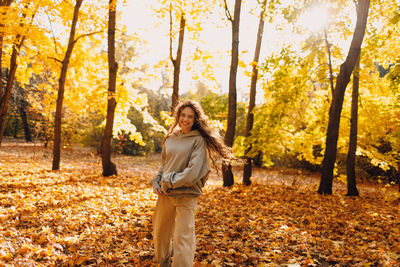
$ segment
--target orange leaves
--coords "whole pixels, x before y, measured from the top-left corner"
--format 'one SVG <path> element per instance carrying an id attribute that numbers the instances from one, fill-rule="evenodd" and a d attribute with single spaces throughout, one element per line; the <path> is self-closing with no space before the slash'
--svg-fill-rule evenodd
<path id="1" fill-rule="evenodd" d="M 89 152 L 69 150 L 64 157 L 64 169 L 56 172 L 49 171 L 51 151 L 38 147 L 9 146 L 5 143 L 0 151 L 0 265 L 67 265 L 154 266 L 151 220 L 155 197 L 147 182 L 157 173 L 159 165 L 158 158 L 139 158 L 119 156 L 115 159 L 122 173 L 117 177 L 105 178 L 101 176 L 101 162 Z M 399 264 L 400 252 L 400 211 L 398 206 L 379 197 L 376 192 L 383 194 L 378 189 L 359 198 L 341 197 L 340 192 L 332 196 L 319 196 L 311 186 L 302 188 L 286 186 L 279 184 L 284 178 L 291 182 L 292 177 L 281 172 L 273 176 L 273 171 L 263 170 L 262 177 L 250 187 L 238 185 L 228 188 L 223 188 L 211 178 L 204 195 L 200 197 L 196 220 L 197 245 L 196 252 L 196 266 L 267 266 L 271 265 L 314 266 L 334 264 L 345 266 L 390 266 Z M 279 185 L 264 185 L 267 179 L 270 183 L 273 177 Z"/>
<path id="2" fill-rule="evenodd" d="M 199 206 L 197 226 L 198 238 L 198 262 L 211 264 L 215 259 L 219 259 L 217 266 L 233 265 L 237 266 L 258 265 L 263 266 L 269 263 L 281 265 L 292 264 L 298 266 L 314 266 L 338 263 L 344 265 L 354 265 L 367 264 L 371 263 L 370 254 L 374 255 L 373 264 L 384 265 L 394 261 L 399 264 L 400 250 L 395 246 L 400 240 L 400 235 L 388 234 L 397 228 L 394 217 L 399 221 L 398 206 L 388 204 L 372 195 L 359 198 L 346 198 L 342 196 L 320 196 L 310 189 L 300 189 L 296 190 L 292 187 L 258 185 L 249 187 L 235 186 L 231 189 L 216 187 L 210 190 L 201 198 L 202 202 Z M 381 218 L 375 221 L 375 217 Z"/>

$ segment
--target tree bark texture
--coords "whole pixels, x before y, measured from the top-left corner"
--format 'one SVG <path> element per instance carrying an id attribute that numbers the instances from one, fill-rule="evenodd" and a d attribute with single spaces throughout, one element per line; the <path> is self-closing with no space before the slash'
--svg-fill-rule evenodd
<path id="1" fill-rule="evenodd" d="M 353 73 L 353 86 L 351 108 L 350 131 L 349 146 L 346 163 L 347 177 L 347 196 L 358 196 L 359 194 L 356 185 L 356 181 L 355 166 L 356 158 L 357 138 L 358 116 L 358 106 L 359 84 L 359 79 L 360 59 L 358 59 L 355 67 Z"/>
<path id="2" fill-rule="evenodd" d="M 235 0 L 234 15 L 231 19 L 232 27 L 232 50 L 230 71 L 229 84 L 229 103 L 228 108 L 227 129 L 225 134 L 224 141 L 227 146 L 232 147 L 234 141 L 235 133 L 236 122 L 237 96 L 237 90 L 236 86 L 238 61 L 239 39 L 239 28 L 240 18 L 241 4 L 242 0 Z M 223 182 L 223 186 L 230 186 L 234 184 L 234 178 L 231 165 L 222 164 Z"/>
<path id="3" fill-rule="evenodd" d="M 63 101 L 64 97 L 65 85 L 69 63 L 76 40 L 75 39 L 76 25 L 78 20 L 79 14 L 79 10 L 82 4 L 83 0 L 77 0 L 75 5 L 71 27 L 67 50 L 63 59 L 62 64 L 61 71 L 59 79 L 59 86 L 57 99 L 56 106 L 55 120 L 54 127 L 54 134 L 53 155 L 53 159 L 52 170 L 59 170 L 60 166 L 61 148 L 61 137 L 62 115 Z"/>
<path id="4" fill-rule="evenodd" d="M 107 106 L 107 111 L 106 124 L 102 144 L 102 156 L 103 176 L 117 175 L 117 169 L 115 164 L 111 160 L 111 143 L 113 130 L 113 126 L 114 116 L 116 104 L 115 94 L 116 90 L 116 83 L 118 66 L 115 57 L 115 40 L 116 18 L 116 0 L 109 0 L 109 10 L 108 33 L 108 53 L 109 75 L 109 82 Z"/>
<path id="5" fill-rule="evenodd" d="M 336 86 L 334 92 L 329 114 L 329 118 L 326 139 L 326 147 L 324 157 L 322 164 L 321 179 L 318 191 L 321 194 L 332 194 L 333 171 L 336 158 L 338 137 L 339 133 L 340 117 L 342 109 L 345 91 L 346 87 L 349 82 L 351 74 L 358 59 L 360 54 L 361 46 L 365 32 L 369 8 L 370 0 L 359 0 L 357 8 L 357 22 L 353 37 L 347 57 L 344 63 L 341 65 L 339 74 L 336 81 Z"/>
<path id="6" fill-rule="evenodd" d="M 253 67 L 251 81 L 249 97 L 249 104 L 247 116 L 245 135 L 246 138 L 250 136 L 254 121 L 254 117 L 253 110 L 255 106 L 256 92 L 256 88 L 258 76 L 258 64 L 263 35 L 265 10 L 266 6 L 266 0 L 264 0 L 260 14 L 260 18 L 259 23 L 257 36 L 255 52 L 253 62 Z M 244 167 L 243 172 L 243 184 L 247 185 L 251 185 L 252 165 L 252 158 L 247 156 L 251 149 L 251 145 L 246 150 L 245 155 L 246 155 Z"/>
<path id="7" fill-rule="evenodd" d="M 178 41 L 178 46 L 176 54 L 176 58 L 174 59 L 172 55 L 172 15 L 171 17 L 170 26 L 171 24 L 170 41 L 170 58 L 173 64 L 173 89 L 172 98 L 171 111 L 172 113 L 179 102 L 179 90 L 180 72 L 181 62 L 183 49 L 184 37 L 186 20 L 185 19 L 185 15 L 182 10 L 182 12 L 180 18 L 180 25 Z M 169 11 L 172 12 L 172 10 Z"/>

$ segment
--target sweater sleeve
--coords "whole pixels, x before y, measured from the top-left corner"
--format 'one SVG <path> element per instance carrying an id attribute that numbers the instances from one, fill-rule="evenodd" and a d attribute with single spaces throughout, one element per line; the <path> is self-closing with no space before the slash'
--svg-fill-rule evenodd
<path id="1" fill-rule="evenodd" d="M 165 157 L 165 151 L 163 147 L 162 154 L 162 164 L 157 175 L 150 181 L 150 183 L 153 187 L 154 188 L 160 188 L 160 184 L 163 174 L 164 165 Z"/>
<path id="2" fill-rule="evenodd" d="M 184 170 L 180 172 L 174 172 L 168 173 L 163 176 L 161 180 L 161 190 L 165 192 L 168 189 L 173 189 L 181 187 L 191 187 L 202 178 L 206 176 L 210 172 L 210 168 L 208 162 L 206 146 L 205 142 L 203 138 L 199 138 L 199 141 L 195 144 L 189 160 L 188 166 Z"/>

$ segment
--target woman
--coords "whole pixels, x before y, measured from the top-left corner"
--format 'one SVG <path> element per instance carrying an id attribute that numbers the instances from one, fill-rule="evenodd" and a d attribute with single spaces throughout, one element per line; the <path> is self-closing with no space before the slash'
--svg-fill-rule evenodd
<path id="1" fill-rule="evenodd" d="M 200 105 L 196 101 L 188 100 L 179 104 L 175 109 L 174 116 L 175 120 L 164 140 L 162 154 L 162 165 L 157 176 L 151 180 L 154 192 L 158 195 L 157 202 L 153 217 L 153 233 L 155 249 L 155 260 L 162 266 L 170 266 L 172 253 L 173 257 L 172 266 L 184 267 L 188 266 L 192 267 L 195 253 L 195 223 L 194 219 L 198 196 L 202 194 L 202 190 L 210 171 L 208 160 L 208 154 L 216 168 L 215 156 L 221 156 L 223 160 L 229 160 L 233 158 L 229 147 L 225 146 L 216 133 L 211 130 L 207 123 L 207 119 Z"/>

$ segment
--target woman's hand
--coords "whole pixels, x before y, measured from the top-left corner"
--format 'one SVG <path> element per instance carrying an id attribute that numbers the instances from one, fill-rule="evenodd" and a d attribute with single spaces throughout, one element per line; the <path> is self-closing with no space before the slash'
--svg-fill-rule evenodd
<path id="1" fill-rule="evenodd" d="M 153 192 L 158 195 L 159 195 L 163 194 L 160 188 L 153 188 Z"/>
<path id="2" fill-rule="evenodd" d="M 160 184 L 156 182 L 154 182 L 153 185 L 153 192 L 158 195 L 159 195 L 163 194 L 161 190 Z"/>

